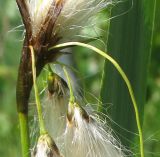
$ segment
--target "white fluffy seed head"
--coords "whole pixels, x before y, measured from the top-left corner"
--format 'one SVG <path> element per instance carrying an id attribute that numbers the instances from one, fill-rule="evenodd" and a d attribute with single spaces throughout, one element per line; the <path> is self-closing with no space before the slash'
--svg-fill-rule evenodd
<path id="1" fill-rule="evenodd" d="M 63 3 L 62 9 L 60 14 L 57 18 L 56 22 L 53 28 L 52 34 L 57 36 L 63 40 L 63 41 L 71 39 L 81 30 L 88 25 L 92 25 L 93 24 L 91 20 L 90 19 L 99 12 L 103 9 L 107 7 L 108 5 L 112 4 L 112 0 L 59 0 L 58 1 L 57 3 L 60 1 Z M 39 31 L 45 20 L 50 7 L 52 3 L 57 1 L 57 0 L 28 0 L 29 11 L 31 16 L 31 22 L 32 26 L 33 36 L 36 36 Z M 54 11 L 53 9 L 53 13 L 54 15 Z"/>
<path id="2" fill-rule="evenodd" d="M 44 111 L 45 113 L 44 117 L 46 126 L 48 131 L 52 138 L 54 138 L 57 146 L 62 154 L 66 157 L 124 157 L 123 148 L 117 140 L 113 137 L 111 128 L 105 123 L 97 116 L 91 113 L 93 110 L 89 108 L 88 112 L 87 110 L 79 106 L 79 104 L 70 102 L 68 105 L 68 115 L 67 112 L 67 104 L 65 108 L 65 106 L 67 98 L 62 101 L 59 99 L 55 99 L 55 97 L 48 97 L 45 103 Z M 44 142 L 38 142 L 36 149 L 37 151 L 33 157 L 51 157 L 49 156 L 45 156 L 49 150 L 48 145 Z M 45 141 L 43 140 L 37 140 L 40 141 Z"/>
<path id="3" fill-rule="evenodd" d="M 66 121 L 67 103 L 68 103 L 66 95 L 60 98 L 55 96 L 50 96 L 46 98 L 43 103 L 43 108 L 44 118 L 46 126 L 47 129 L 50 135 L 54 138 L 56 142 L 58 142 L 60 137 L 63 133 L 65 129 Z"/>
<path id="4" fill-rule="evenodd" d="M 41 135 L 39 138 L 36 146 L 33 153 L 32 152 L 32 157 L 61 157 L 61 156 L 58 149 L 56 145 L 52 139 L 48 134 L 43 134 L 45 135 Z"/>
<path id="5" fill-rule="evenodd" d="M 66 0 L 66 1 L 62 10 L 61 14 L 58 19 L 56 23 L 56 27 L 54 29 L 55 32 L 58 32 L 59 36 L 64 38 L 62 38 L 63 41 L 68 40 L 72 40 L 76 37 L 79 37 L 75 35 L 78 35 L 80 31 L 82 31 L 84 27 L 91 26 L 94 22 L 90 19 L 103 9 L 107 7 L 113 1 L 109 0 L 70 0 Z"/>
<path id="6" fill-rule="evenodd" d="M 67 124 L 66 130 L 64 135 L 65 141 L 64 140 L 65 146 L 65 151 L 64 153 L 66 157 L 116 157 L 123 157 L 122 149 L 117 144 L 117 143 L 110 130 L 108 126 L 108 130 L 105 130 L 102 126 L 101 122 L 96 119 L 96 117 L 91 116 L 89 117 L 89 121 L 83 116 L 83 111 L 80 107 L 76 106 L 75 107 L 73 112 L 74 112 L 72 119 L 72 123 L 70 120 Z"/>
<path id="7" fill-rule="evenodd" d="M 66 82 L 56 74 L 54 73 L 50 73 L 48 77 L 48 88 L 46 92 L 46 95 L 43 102 L 43 111 L 45 124 L 48 131 L 52 138 L 54 138 L 56 143 L 57 143 L 58 147 L 61 147 L 61 137 L 63 134 L 65 130 L 66 124 L 66 117 L 68 101 L 68 88 Z"/>
<path id="8" fill-rule="evenodd" d="M 29 13 L 30 13 L 31 18 L 31 22 L 32 26 L 33 36 L 36 36 L 38 32 L 39 32 L 41 27 L 45 20 L 50 7 L 52 2 L 54 1 L 52 0 L 28 0 Z"/>

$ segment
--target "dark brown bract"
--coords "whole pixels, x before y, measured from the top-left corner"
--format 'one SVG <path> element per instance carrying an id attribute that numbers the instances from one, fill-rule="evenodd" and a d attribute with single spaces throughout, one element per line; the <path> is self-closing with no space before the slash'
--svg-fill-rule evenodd
<path id="1" fill-rule="evenodd" d="M 53 53 L 53 50 L 49 51 L 48 48 L 52 45 L 54 45 L 59 41 L 60 37 L 57 37 L 55 33 L 54 36 L 52 33 L 54 25 L 63 7 L 63 5 L 64 1 L 62 0 L 57 1 L 53 1 L 48 11 L 44 21 L 39 27 L 39 32 L 35 35 L 33 35 L 32 22 L 28 6 L 26 1 L 22 0 L 17 0 L 17 2 L 22 18 L 25 28 L 26 31 L 25 36 L 22 52 L 21 60 L 19 68 L 17 87 L 17 101 L 18 111 L 21 112 L 28 112 L 28 101 L 33 83 L 32 79 L 31 60 L 30 50 L 29 50 L 28 46 L 31 45 L 33 46 L 35 54 L 36 64 L 37 76 L 39 75 L 43 67 L 48 63 L 53 61 L 57 59 L 57 58 L 61 53 L 57 51 Z"/>

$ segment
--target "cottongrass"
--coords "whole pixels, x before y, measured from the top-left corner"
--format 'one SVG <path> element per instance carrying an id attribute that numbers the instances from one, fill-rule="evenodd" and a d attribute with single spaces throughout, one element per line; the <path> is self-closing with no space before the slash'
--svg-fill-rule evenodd
<path id="1" fill-rule="evenodd" d="M 97 117 L 93 115 L 89 115 L 85 110 L 76 103 L 69 105 L 70 111 L 72 110 L 69 115 L 67 119 L 67 125 L 66 130 L 64 134 L 65 151 L 64 153 L 66 157 L 74 157 L 72 156 L 81 157 L 124 157 L 124 155 L 122 149 L 117 141 L 112 135 L 111 129 L 107 126 L 105 126 L 106 130 L 104 129 L 104 125 L 100 119 L 97 119 Z"/>
<path id="2" fill-rule="evenodd" d="M 77 34 L 83 28 L 93 24 L 93 20 L 89 20 L 99 12 L 106 8 L 114 2 L 111 0 L 28 0 L 28 7 L 31 18 L 31 21 L 33 36 L 36 37 L 48 16 L 53 17 L 56 19 L 54 26 L 52 29 L 53 38 L 55 36 L 60 38 L 64 41 L 69 39 Z M 60 6 L 60 13 L 54 17 L 56 13 L 57 6 Z M 53 11 L 48 15 L 49 10 L 52 6 Z"/>
<path id="3" fill-rule="evenodd" d="M 67 105 L 68 101 L 67 97 L 61 98 L 53 96 L 47 96 L 46 100 L 43 103 L 43 110 L 45 123 L 48 133 L 55 142 L 61 153 L 65 157 L 125 157 L 124 149 L 126 151 L 119 141 L 113 137 L 113 133 L 111 128 L 107 125 L 106 121 L 104 122 L 100 117 L 100 115 L 95 114 L 91 106 L 86 108 L 81 106 L 76 102 L 71 102 Z M 39 138 L 36 148 L 36 152 L 40 152 L 32 157 L 49 157 L 51 156 L 46 156 L 46 152 L 49 152 L 48 146 L 46 142 L 42 142 L 44 138 Z M 58 155 L 54 157 L 59 157 Z"/>
<path id="4" fill-rule="evenodd" d="M 63 155 L 65 157 L 124 157 L 124 149 L 118 141 L 114 138 L 112 134 L 112 130 L 99 116 L 92 113 L 91 108 L 92 107 L 87 107 L 87 109 L 82 108 L 78 103 L 69 103 L 68 106 L 68 112 L 66 115 L 66 108 L 64 111 L 62 105 L 60 108 L 59 104 L 52 103 L 50 106 L 45 106 L 45 108 L 47 108 L 45 116 L 48 118 L 46 119 L 45 117 L 45 123 L 47 127 L 48 131 L 52 138 L 54 138 L 57 145 L 60 151 Z M 89 109 L 91 113 L 87 113 L 88 109 L 89 108 Z M 46 157 L 44 156 L 39 156 L 42 157 Z M 62 112 L 63 109 L 63 114 Z"/>
<path id="5" fill-rule="evenodd" d="M 65 130 L 66 122 L 66 116 L 68 101 L 68 88 L 66 82 L 56 74 L 54 73 L 50 73 L 48 80 L 48 88 L 47 88 L 43 102 L 43 112 L 45 125 L 48 132 L 55 140 L 55 141 L 59 148 L 60 146 L 61 148 L 61 137 L 63 134 Z"/>
<path id="6" fill-rule="evenodd" d="M 52 139 L 48 134 L 43 134 L 45 135 L 41 135 L 38 140 L 37 144 L 32 154 L 32 157 L 63 157 L 60 154 L 59 150 L 58 149 L 58 148 L 55 143 Z"/>
<path id="7" fill-rule="evenodd" d="M 48 88 L 46 91 L 45 97 L 43 103 L 43 112 L 45 124 L 48 133 L 55 142 L 59 151 L 65 157 L 125 157 L 124 148 L 117 139 L 114 138 L 112 130 L 100 117 L 100 115 L 94 113 L 94 109 L 90 106 L 85 107 L 79 104 L 83 104 L 81 100 L 81 103 L 78 96 L 71 101 L 70 97 L 68 93 L 68 88 L 65 81 L 63 80 L 56 74 L 50 73 L 48 81 Z M 50 152 L 46 141 L 43 136 L 39 138 L 35 151 L 36 150 L 33 157 L 49 157 L 51 156 L 46 156 L 46 152 Z"/>
<path id="8" fill-rule="evenodd" d="M 65 96 L 60 98 L 55 96 L 47 96 L 43 102 L 43 107 L 44 119 L 47 131 L 48 131 L 51 136 L 55 138 L 55 141 L 59 143 L 60 138 L 64 132 L 66 123 L 65 118 L 66 113 L 67 109 L 67 97 Z"/>
<path id="9" fill-rule="evenodd" d="M 68 104 L 68 100 L 66 92 L 57 92 L 57 89 L 56 89 L 54 94 L 50 92 L 43 104 L 43 109 L 44 119 L 46 126 L 47 130 L 49 134 L 41 135 L 38 140 L 35 150 L 32 157 L 60 157 L 59 149 L 63 153 L 64 157 L 124 157 L 122 149 L 118 143 L 112 135 L 111 131 L 108 126 L 106 131 L 102 124 L 97 118 L 92 115 L 88 114 L 77 102 L 71 102 Z M 32 37 L 38 37 L 39 31 L 43 31 L 44 24 L 49 16 L 49 19 L 53 17 L 55 18 L 55 22 L 52 31 L 52 40 L 55 37 L 60 40 L 69 40 L 69 38 L 75 36 L 77 32 L 88 25 L 92 25 L 92 22 L 89 20 L 99 12 L 105 8 L 110 4 L 112 4 L 111 0 L 48 0 L 28 0 L 28 7 L 31 18 L 32 33 Z M 62 90 L 61 85 L 62 83 L 58 84 L 59 89 L 58 90 Z M 59 6 L 59 12 L 57 15 L 57 6 Z M 53 11 L 49 13 L 51 7 Z M 55 138 L 55 142 L 51 140 Z M 46 44 L 51 44 L 50 41 Z M 67 110 L 67 103 L 69 108 Z"/>

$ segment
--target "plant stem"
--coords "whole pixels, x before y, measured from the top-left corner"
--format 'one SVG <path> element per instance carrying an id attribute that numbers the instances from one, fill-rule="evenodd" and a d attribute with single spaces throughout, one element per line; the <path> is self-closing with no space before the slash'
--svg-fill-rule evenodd
<path id="1" fill-rule="evenodd" d="M 73 89 L 71 83 L 71 79 L 70 81 L 69 75 L 65 67 L 63 67 L 64 72 L 66 76 L 69 88 L 70 92 L 70 102 L 74 102 L 75 100 L 74 94 L 73 93 Z"/>
<path id="2" fill-rule="evenodd" d="M 29 143 L 30 143 L 29 139 L 29 135 L 28 120 L 28 115 L 24 113 L 20 112 L 18 114 L 19 118 L 20 130 L 21 137 L 22 153 L 22 157 L 30 157 L 30 153 L 29 150 L 30 146 Z"/>
<path id="3" fill-rule="evenodd" d="M 41 106 L 39 94 L 37 85 L 36 80 L 36 73 L 35 62 L 35 58 L 34 51 L 32 46 L 29 46 L 31 52 L 32 64 L 33 81 L 34 90 L 35 94 L 36 103 L 37 107 L 38 116 L 40 128 L 40 133 L 41 135 L 46 133 L 45 125 L 44 124 L 42 112 L 42 108 Z"/>
<path id="4" fill-rule="evenodd" d="M 144 157 L 144 150 L 143 141 L 143 137 L 140 121 L 138 109 L 134 94 L 131 84 L 129 80 L 124 72 L 118 63 L 110 56 L 106 53 L 91 45 L 85 44 L 86 43 L 74 42 L 66 42 L 68 43 L 63 43 L 52 47 L 49 49 L 53 49 L 66 47 L 75 45 L 87 48 L 92 50 L 99 54 L 111 62 L 118 71 L 122 77 L 126 84 L 132 101 L 134 109 L 136 120 L 139 136 L 140 149 L 141 157 Z"/>

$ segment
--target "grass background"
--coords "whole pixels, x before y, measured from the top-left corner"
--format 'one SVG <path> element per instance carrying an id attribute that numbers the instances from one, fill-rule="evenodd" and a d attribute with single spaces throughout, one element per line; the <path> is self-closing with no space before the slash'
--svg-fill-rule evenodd
<path id="1" fill-rule="evenodd" d="M 21 24 L 20 17 L 15 1 L 5 0 L 0 0 L 0 7 L 1 5 L 0 14 L 0 157 L 20 157 L 20 145 L 19 132 L 18 119 L 16 111 L 16 102 L 15 97 L 17 72 L 21 50 L 22 43 L 23 37 L 23 27 L 19 28 L 18 31 L 12 29 Z M 145 104 L 144 119 L 144 124 L 143 128 L 144 132 L 146 155 L 146 157 L 156 157 L 160 156 L 160 116 L 160 51 L 160 21 L 159 17 L 160 13 L 159 9 L 157 9 L 156 15 L 154 36 L 153 43 L 151 59 L 147 81 L 147 99 Z M 98 96 L 100 91 L 101 76 L 103 65 L 103 60 L 92 53 L 88 53 L 85 49 L 79 48 L 75 51 L 81 51 L 81 53 L 75 53 L 72 58 L 73 64 L 79 69 L 86 92 L 87 91 Z M 86 94 L 88 102 L 97 102 L 90 94 Z M 103 24 L 99 27 L 105 29 L 106 25 Z M 160 7 L 160 3 L 158 0 L 157 7 Z M 96 43 L 94 43 L 99 47 L 102 46 Z M 105 11 L 103 16 L 107 16 Z M 108 34 L 102 34 L 106 36 Z"/>

